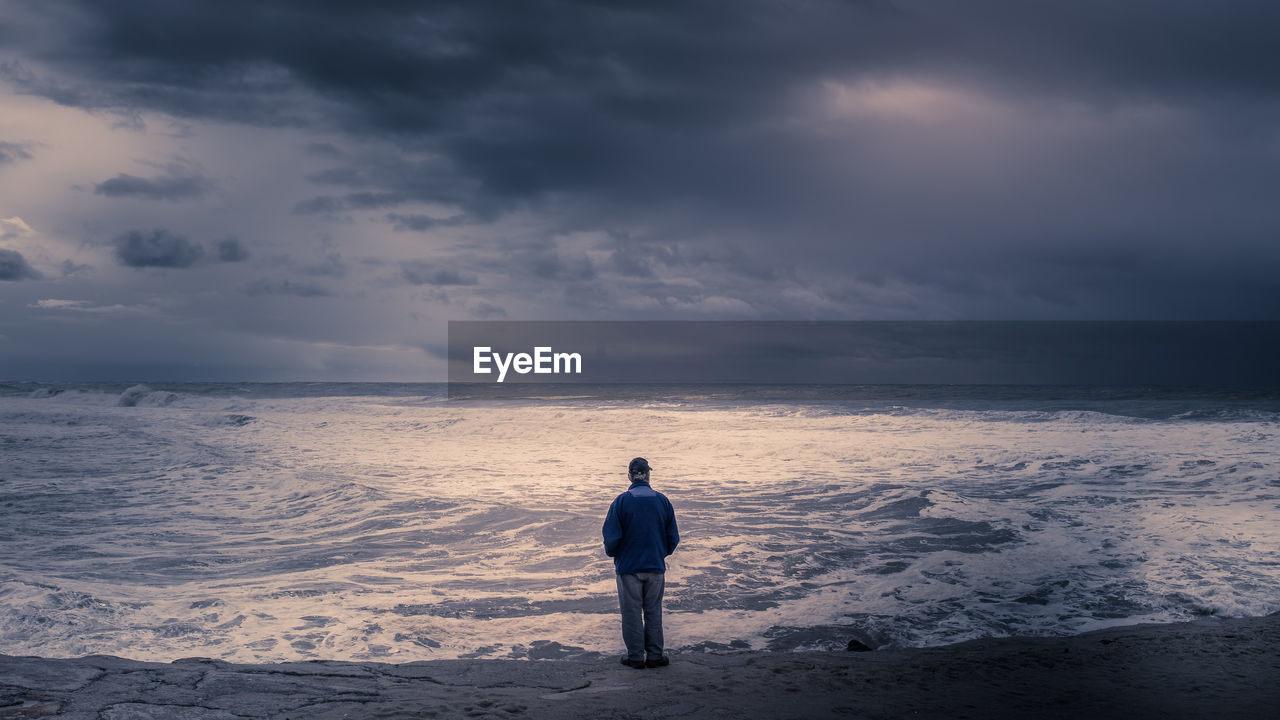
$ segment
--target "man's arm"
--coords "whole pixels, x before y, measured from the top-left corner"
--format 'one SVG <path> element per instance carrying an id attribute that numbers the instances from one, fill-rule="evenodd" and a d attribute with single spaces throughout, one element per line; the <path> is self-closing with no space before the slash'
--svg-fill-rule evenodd
<path id="1" fill-rule="evenodd" d="M 667 507 L 668 517 L 666 528 L 666 538 L 667 542 L 666 551 L 666 555 L 671 555 L 674 551 L 679 543 L 679 535 L 673 506 L 664 496 L 664 500 Z"/>
<path id="2" fill-rule="evenodd" d="M 618 516 L 617 506 L 619 501 L 616 497 L 609 509 L 602 528 L 605 552 L 608 557 L 616 557 L 618 552 L 623 533 L 620 520 Z"/>

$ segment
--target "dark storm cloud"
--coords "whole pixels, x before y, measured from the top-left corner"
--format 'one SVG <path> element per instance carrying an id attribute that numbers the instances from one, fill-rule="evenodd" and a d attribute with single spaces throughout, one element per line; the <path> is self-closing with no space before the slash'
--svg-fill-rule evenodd
<path id="1" fill-rule="evenodd" d="M 293 213 L 297 215 L 332 214 L 352 210 L 378 209 L 398 205 L 413 199 L 411 195 L 399 192 L 355 192 L 340 197 L 328 196 L 318 196 L 294 205 Z"/>
<path id="2" fill-rule="evenodd" d="M 249 255 L 248 251 L 238 239 L 233 237 L 224 239 L 219 241 L 215 244 L 216 257 L 219 262 L 241 262 L 248 259 Z"/>
<path id="3" fill-rule="evenodd" d="M 296 204 L 293 209 L 293 214 L 300 215 L 332 214 L 343 211 L 344 207 L 343 203 L 339 199 L 327 196 L 318 196 Z"/>
<path id="4" fill-rule="evenodd" d="M 42 277 L 39 272 L 32 268 L 20 252 L 13 250 L 0 248 L 0 281 L 14 281 L 26 279 L 36 279 Z"/>
<path id="5" fill-rule="evenodd" d="M 649 254 L 637 249 L 626 243 L 612 251 L 610 258 L 612 269 L 619 274 L 625 276 L 643 278 L 653 277 L 653 261 Z"/>
<path id="6" fill-rule="evenodd" d="M 116 259 L 122 264 L 131 267 L 188 268 L 204 256 L 204 248 L 189 241 L 187 237 L 164 229 L 157 229 L 147 233 L 135 230 L 127 232 L 117 237 L 114 242 Z"/>
<path id="7" fill-rule="evenodd" d="M 12 164 L 22 160 L 28 160 L 33 157 L 30 151 L 30 144 L 14 142 L 0 141 L 0 166 Z"/>
<path id="8" fill-rule="evenodd" d="M 402 274 L 406 281 L 414 285 L 425 285 L 446 286 L 450 285 L 465 286 L 476 285 L 478 280 L 475 275 L 463 273 L 449 268 L 443 268 L 426 261 L 408 261 L 401 264 Z"/>
<path id="9" fill-rule="evenodd" d="M 77 263 L 69 259 L 62 261 L 59 265 L 60 274 L 64 277 L 72 277 L 86 272 L 92 269 L 90 265 Z"/>
<path id="10" fill-rule="evenodd" d="M 77 10 L 29 2 L 28 36 L 14 39 L 47 65 L 72 71 L 56 88 L 11 70 L 28 89 L 82 107 L 162 110 L 180 116 L 214 116 L 268 124 L 281 122 L 281 111 L 268 102 L 282 88 L 303 90 L 340 111 L 330 116 L 342 129 L 399 135 L 424 142 L 485 181 L 490 192 L 519 195 L 617 177 L 616 159 L 642 160 L 636 146 L 694 149 L 707 134 L 765 119 L 794 88 L 815 79 L 908 72 L 979 75 L 988 81 L 1074 94 L 1270 94 L 1280 88 L 1274 71 L 1278 53 L 1269 31 L 1280 21 L 1280 9 L 1270 3 L 1184 4 L 1083 2 L 1066 5 L 999 1 L 969 3 L 921 2 L 743 2 L 730 11 L 711 3 L 650 3 L 615 7 L 591 2 L 437 3 L 427 9 L 399 2 L 363 3 L 290 1 L 169 3 L 156 1 L 122 4 L 80 3 Z M 684 146 L 679 135 L 703 135 Z M 232 95 L 242 102 L 215 102 Z"/>
<path id="11" fill-rule="evenodd" d="M 335 252 L 329 252 L 320 261 L 303 266 L 302 270 L 306 275 L 337 278 L 345 277 L 348 271 L 348 266 L 339 253 Z"/>
<path id="12" fill-rule="evenodd" d="M 396 147 L 393 152 L 367 152 L 345 164 L 310 173 L 306 179 L 317 185 L 340 190 L 339 193 L 328 192 L 298 203 L 294 207 L 295 215 L 334 214 L 346 211 L 391 208 L 407 203 L 425 200 L 451 205 L 466 206 L 469 215 L 478 220 L 493 219 L 498 204 L 476 180 L 463 176 L 452 163 L 438 155 L 421 156 L 423 152 L 440 152 L 424 149 L 427 144 L 439 145 L 440 140 L 425 132 L 415 137 L 396 136 L 396 142 L 410 143 L 411 147 Z M 423 215 L 404 216 L 392 213 L 388 217 L 389 221 L 413 230 L 412 225 L 423 225 Z M 466 218 L 459 217 L 447 222 L 458 223 Z M 408 223 L 399 222 L 403 218 L 412 218 Z"/>
<path id="13" fill-rule="evenodd" d="M 331 143 L 311 141 L 304 144 L 304 150 L 310 155 L 318 157 L 322 157 L 333 158 L 342 157 L 344 153 L 338 147 Z"/>
<path id="14" fill-rule="evenodd" d="M 460 226 L 466 224 L 468 217 L 461 215 L 457 215 L 444 218 L 438 218 L 420 214 L 408 214 L 388 213 L 386 217 L 387 221 L 392 223 L 394 228 L 399 231 L 407 231 L 424 232 L 439 228 Z"/>
<path id="15" fill-rule="evenodd" d="M 539 215 L 546 235 L 605 230 L 604 263 L 551 244 L 499 256 L 508 273 L 569 286 L 565 298 L 589 308 L 612 274 L 652 281 L 636 292 L 696 305 L 721 292 L 785 314 L 792 308 L 768 293 L 789 285 L 812 293 L 831 307 L 811 312 L 875 311 L 883 303 L 924 315 L 1162 316 L 1267 316 L 1277 313 L 1273 275 L 1249 270 L 1276 266 L 1280 219 L 1264 189 L 1280 185 L 1274 150 L 1280 113 L 1279 4 L 1247 1 L 1229 3 L 946 1 L 655 3 L 534 2 L 358 3 L 299 0 L 235 2 L 42 3 L 30 0 L 0 30 L 24 59 L 2 68 L 12 86 L 79 108 L 299 127 L 354 141 L 309 145 L 308 154 L 337 164 L 306 176 L 314 191 L 276 199 L 302 217 L 377 211 L 398 230 L 428 232 L 448 222 L 403 206 L 426 202 L 451 207 L 460 226 L 529 211 Z M 840 116 L 841 89 L 853 88 L 854 113 Z M 680 273 L 697 275 L 698 287 L 663 282 Z"/>
<path id="16" fill-rule="evenodd" d="M 470 313 L 477 319 L 495 319 L 508 317 L 507 313 L 503 308 L 484 301 L 479 301 L 469 308 Z"/>
<path id="17" fill-rule="evenodd" d="M 328 297 L 333 295 L 328 289 L 318 284 L 305 282 L 297 282 L 290 280 L 270 280 L 260 279 L 248 283 L 245 287 L 245 292 L 252 296 L 277 295 L 291 296 L 307 298 Z"/>
<path id="18" fill-rule="evenodd" d="M 128 197 L 175 202 L 199 198 L 205 195 L 214 188 L 214 182 L 197 174 L 169 174 L 148 178 L 122 173 L 114 177 L 95 185 L 95 194 L 111 197 Z"/>
<path id="19" fill-rule="evenodd" d="M 795 268 L 786 263 L 768 262 L 751 255 L 739 247 L 711 245 L 686 249 L 668 244 L 639 242 L 628 238 L 616 238 L 611 245 L 610 268 L 622 276 L 647 278 L 668 274 L 673 271 L 719 269 L 730 279 L 738 282 L 745 280 L 760 283 L 768 283 L 795 278 Z"/>
<path id="20" fill-rule="evenodd" d="M 523 275 L 530 275 L 542 280 L 569 282 L 594 280 L 598 274 L 589 256 L 567 256 L 554 248 L 533 248 L 515 254 L 508 267 L 511 272 Z"/>

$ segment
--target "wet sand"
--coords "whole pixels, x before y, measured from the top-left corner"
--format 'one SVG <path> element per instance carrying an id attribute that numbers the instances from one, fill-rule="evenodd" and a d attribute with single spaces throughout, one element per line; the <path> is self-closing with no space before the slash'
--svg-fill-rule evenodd
<path id="1" fill-rule="evenodd" d="M 392 664 L 324 661 L 253 665 L 193 658 L 169 663 L 146 663 L 104 656 L 69 659 L 0 656 L 0 718 L 56 717 L 82 719 L 165 718 L 230 720 L 236 718 L 665 718 L 1190 718 L 1274 718 L 1280 705 L 1280 612 L 1267 617 L 1119 627 L 1065 638 L 1016 638 L 972 641 L 943 647 L 865 652 L 697 654 L 677 655 L 669 667 L 636 671 L 613 662 L 551 661 L 447 660 Z"/>

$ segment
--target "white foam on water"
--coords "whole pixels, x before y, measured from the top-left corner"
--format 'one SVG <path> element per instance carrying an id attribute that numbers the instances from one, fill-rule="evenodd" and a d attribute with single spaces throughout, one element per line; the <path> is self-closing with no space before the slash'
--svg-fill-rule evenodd
<path id="1" fill-rule="evenodd" d="M 669 648 L 840 648 L 852 637 L 877 645 L 922 646 L 985 636 L 1071 633 L 1124 622 L 1183 620 L 1201 615 L 1258 615 L 1280 609 L 1280 527 L 1274 521 L 1280 493 L 1274 422 L 1266 413 L 1209 421 L 1132 419 L 1094 411 L 887 410 L 849 413 L 791 404 L 663 403 L 458 404 L 417 397 L 220 397 L 140 388 L 109 392 L 46 392 L 0 398 L 0 508 L 0 646 L 5 653 L 68 656 L 101 653 L 163 661 L 197 654 L 235 661 L 560 656 L 621 651 L 612 566 L 601 550 L 600 525 L 610 500 L 625 488 L 625 463 L 636 454 L 651 460 L 655 484 L 676 506 L 683 540 L 668 569 L 666 628 Z"/>

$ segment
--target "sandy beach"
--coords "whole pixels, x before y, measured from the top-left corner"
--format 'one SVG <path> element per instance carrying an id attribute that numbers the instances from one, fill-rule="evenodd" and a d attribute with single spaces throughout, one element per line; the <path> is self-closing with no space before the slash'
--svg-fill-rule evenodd
<path id="1" fill-rule="evenodd" d="M 195 657 L 170 663 L 145 663 L 105 656 L 65 659 L 0 656 L 0 717 L 89 719 L 158 718 L 229 720 L 236 718 L 411 718 L 434 717 L 563 718 L 1128 718 L 1271 718 L 1280 704 L 1280 615 L 1266 617 L 1118 627 L 1065 638 L 986 639 L 924 649 L 813 653 L 682 654 L 667 668 L 635 670 L 610 662 L 447 660 L 392 664 L 320 661 L 276 664 L 232 664 Z"/>

